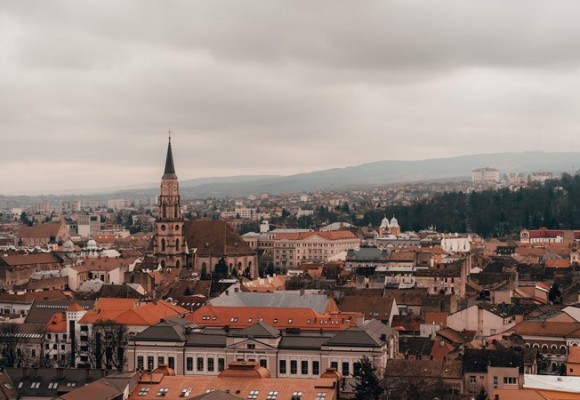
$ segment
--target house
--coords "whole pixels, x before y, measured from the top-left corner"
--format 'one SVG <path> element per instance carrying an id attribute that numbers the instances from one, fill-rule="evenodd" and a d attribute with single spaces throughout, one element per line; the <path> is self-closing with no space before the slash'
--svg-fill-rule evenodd
<path id="1" fill-rule="evenodd" d="M 467 330 L 476 332 L 476 338 L 482 338 L 491 336 L 502 333 L 515 326 L 516 322 L 514 317 L 500 310 L 498 307 L 488 303 L 478 303 L 448 316 L 447 321 L 447 326 L 457 331 L 462 331 Z"/>
<path id="2" fill-rule="evenodd" d="M 70 239 L 70 234 L 68 226 L 63 222 L 39 224 L 31 226 L 21 225 L 16 235 L 16 245 L 27 247 L 47 247 L 50 242 L 55 243 L 61 243 Z"/>
<path id="3" fill-rule="evenodd" d="M 483 349 L 466 349 L 463 358 L 463 376 L 465 389 L 465 393 L 473 396 L 480 392 L 482 386 L 486 391 L 490 398 L 494 398 L 496 390 L 508 389 L 512 389 L 516 390 L 523 387 L 524 381 L 524 377 L 525 353 L 523 349 L 518 350 L 506 349 L 491 350 Z"/>
<path id="4" fill-rule="evenodd" d="M 136 264 L 140 262 L 140 259 L 132 258 L 128 259 L 122 258 L 86 258 L 82 264 L 70 267 L 68 271 L 68 285 L 71 290 L 76 291 L 80 289 L 84 282 L 97 279 L 106 284 L 114 284 L 119 285 L 124 284 L 125 274 L 133 270 Z"/>
<path id="5" fill-rule="evenodd" d="M 400 390 L 400 385 L 406 385 L 410 382 L 422 379 L 427 382 L 441 382 L 450 392 L 458 394 L 463 393 L 464 389 L 462 370 L 462 362 L 455 360 L 406 359 L 389 359 L 385 370 L 384 377 L 388 391 Z"/>
<path id="6" fill-rule="evenodd" d="M 35 272 L 44 271 L 60 271 L 63 267 L 63 261 L 53 253 L 34 253 L 32 254 L 26 254 L 6 255 L 0 256 L 0 289 L 10 289 L 17 285 L 24 285 L 28 283 Z"/>

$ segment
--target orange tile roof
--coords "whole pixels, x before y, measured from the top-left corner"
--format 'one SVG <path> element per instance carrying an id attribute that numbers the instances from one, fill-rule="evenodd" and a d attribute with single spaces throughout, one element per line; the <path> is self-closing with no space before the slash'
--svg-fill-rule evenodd
<path id="1" fill-rule="evenodd" d="M 44 264 L 61 263 L 61 260 L 51 253 L 40 253 L 36 254 L 11 255 L 0 257 L 4 262 L 10 266 L 20 266 L 38 264 Z"/>
<path id="2" fill-rule="evenodd" d="M 95 308 L 87 312 L 80 321 L 80 323 L 91 324 L 104 321 L 111 320 L 124 325 L 151 325 L 157 323 L 162 319 L 167 318 L 171 318 L 189 312 L 181 307 L 173 305 L 162 300 L 151 303 L 140 305 L 138 299 L 103 298 L 98 300 Z"/>
<path id="3" fill-rule="evenodd" d="M 68 307 L 67 311 L 74 312 L 80 311 L 84 311 L 84 308 L 82 307 L 77 303 L 73 303 Z"/>
<path id="4" fill-rule="evenodd" d="M 58 233 L 61 228 L 61 223 L 47 223 L 45 224 L 39 224 L 31 226 L 26 225 L 22 225 L 19 230 L 18 236 L 21 238 L 33 239 L 34 238 L 42 239 L 49 238 L 52 236 L 57 237 Z"/>
<path id="5" fill-rule="evenodd" d="M 78 272 L 97 271 L 111 271 L 123 267 L 127 267 L 134 262 L 137 258 L 110 258 L 104 257 L 102 258 L 87 258 L 83 265 L 73 267 L 74 270 Z"/>
<path id="6" fill-rule="evenodd" d="M 294 392 L 302 392 L 301 399 L 315 399 L 320 393 L 324 393 L 323 398 L 327 400 L 335 400 L 337 379 L 333 378 L 302 379 L 298 378 L 262 378 L 203 376 L 164 376 L 160 382 L 145 383 L 145 379 L 142 378 L 129 397 L 129 400 L 159 400 L 158 390 L 163 387 L 169 390 L 162 396 L 166 400 L 181 400 L 201 395 L 213 391 L 218 390 L 223 392 L 227 391 L 237 398 L 245 399 L 252 398 L 259 400 L 266 400 L 270 392 L 277 392 L 277 399 L 291 399 Z M 192 389 L 185 395 L 181 395 L 186 388 Z M 251 392 L 257 397 L 249 397 Z"/>
<path id="7" fill-rule="evenodd" d="M 228 326 L 234 329 L 242 329 L 252 325 L 259 321 L 263 321 L 276 329 L 297 328 L 305 330 L 316 330 L 321 329 L 335 331 L 341 331 L 352 326 L 356 326 L 357 319 L 362 318 L 363 313 L 319 313 L 312 309 L 296 308 L 241 307 L 226 307 L 206 305 L 187 315 L 187 319 L 201 326 L 218 327 Z"/>
<path id="8" fill-rule="evenodd" d="M 67 326 L 66 313 L 59 312 L 54 314 L 47 324 L 45 328 L 47 332 L 67 332 Z"/>
<path id="9" fill-rule="evenodd" d="M 545 265 L 546 267 L 555 268 L 566 268 L 570 267 L 570 263 L 569 259 L 549 259 L 545 261 Z"/>

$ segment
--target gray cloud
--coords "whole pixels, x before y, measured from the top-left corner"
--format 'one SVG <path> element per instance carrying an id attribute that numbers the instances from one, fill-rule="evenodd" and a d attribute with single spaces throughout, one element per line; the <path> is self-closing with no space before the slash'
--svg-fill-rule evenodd
<path id="1" fill-rule="evenodd" d="M 0 165 L 4 177 L 1 192 L 124 185 L 158 180 L 162 162 L 167 128 L 173 129 L 178 170 L 180 178 L 257 173 L 293 173 L 386 159 L 413 159 L 510 150 L 580 150 L 574 138 L 580 127 L 577 120 L 580 88 L 580 29 L 576 20 L 580 7 L 575 1 L 544 2 L 536 1 L 321 1 L 109 1 L 21 1 L 0 3 Z"/>

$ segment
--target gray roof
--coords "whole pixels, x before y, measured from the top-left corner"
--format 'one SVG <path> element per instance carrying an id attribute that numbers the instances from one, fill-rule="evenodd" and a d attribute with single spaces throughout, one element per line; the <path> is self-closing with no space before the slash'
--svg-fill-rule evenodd
<path id="1" fill-rule="evenodd" d="M 263 338 L 275 338 L 280 336 L 280 331 L 273 327 L 262 321 L 260 321 L 246 328 L 236 331 L 234 331 L 229 335 L 234 336 L 248 337 Z"/>
<path id="2" fill-rule="evenodd" d="M 36 300 L 32 306 L 25 320 L 25 323 L 46 325 L 55 313 L 60 312 L 65 312 L 70 305 L 77 303 L 86 310 L 94 309 L 95 300 L 86 300 L 64 299 L 57 299 L 53 300 Z"/>
<path id="3" fill-rule="evenodd" d="M 247 307 L 262 307 L 285 308 L 310 308 L 322 313 L 326 312 L 327 307 L 329 303 L 329 297 L 325 294 L 302 294 L 298 291 L 280 291 L 272 293 L 238 292 L 226 294 L 224 293 L 218 297 L 210 300 L 210 304 L 214 306 Z"/>
<path id="4" fill-rule="evenodd" d="M 141 341 L 156 341 L 160 340 L 167 341 L 171 341 L 186 342 L 186 329 L 189 328 L 197 327 L 196 325 L 180 317 L 168 319 L 147 328 L 143 331 L 134 336 L 134 340 Z"/>
<path id="5" fill-rule="evenodd" d="M 321 348 L 334 334 L 320 334 L 317 336 L 312 335 L 312 336 L 301 335 L 291 336 L 283 336 L 281 340 L 279 345 L 279 349 L 307 349 L 320 350 Z"/>
<path id="6" fill-rule="evenodd" d="M 5 371 L 9 376 L 20 397 L 44 397 L 55 398 L 61 393 L 78 388 L 103 377 L 106 371 L 93 369 L 86 371 L 85 369 L 21 368 L 6 368 Z M 117 372 L 111 372 L 112 376 Z M 32 385 L 36 383 L 38 387 Z M 57 385 L 51 386 L 56 383 Z"/>
<path id="7" fill-rule="evenodd" d="M 199 332 L 194 332 L 187 335 L 187 346 L 206 347 L 213 347 L 226 348 L 226 339 L 227 335 L 224 329 L 215 329 L 215 333 L 208 329 L 205 329 Z"/>
<path id="8" fill-rule="evenodd" d="M 385 343 L 389 336 L 393 335 L 395 331 L 388 327 L 378 320 L 371 320 L 360 326 L 349 328 L 339 333 L 324 344 L 327 346 L 349 346 L 372 347 L 381 347 Z M 383 340 L 383 335 L 385 335 L 385 339 Z"/>

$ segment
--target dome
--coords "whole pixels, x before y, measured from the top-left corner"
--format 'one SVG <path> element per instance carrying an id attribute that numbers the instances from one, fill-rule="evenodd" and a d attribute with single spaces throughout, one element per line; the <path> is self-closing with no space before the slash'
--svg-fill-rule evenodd
<path id="1" fill-rule="evenodd" d="M 390 222 L 390 226 L 393 227 L 399 227 L 398 221 L 393 215 L 393 217 Z"/>
<path id="2" fill-rule="evenodd" d="M 96 250 L 98 249 L 96 241 L 93 239 L 91 239 L 87 241 L 86 248 L 88 250 Z"/>
<path id="3" fill-rule="evenodd" d="M 74 252 L 74 244 L 71 240 L 67 240 L 63 245 L 63 250 L 64 252 L 69 253 Z"/>
<path id="4" fill-rule="evenodd" d="M 389 226 L 389 222 L 388 218 L 385 217 L 387 216 L 385 216 L 382 221 L 380 226 L 386 228 L 390 227 Z"/>

